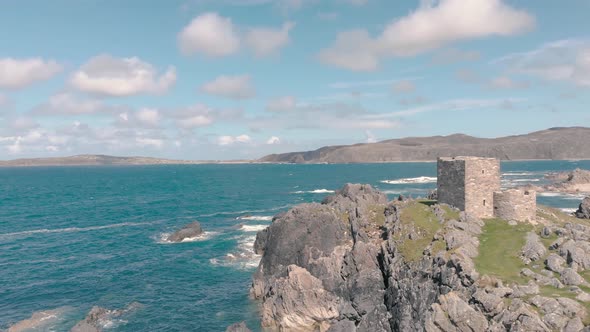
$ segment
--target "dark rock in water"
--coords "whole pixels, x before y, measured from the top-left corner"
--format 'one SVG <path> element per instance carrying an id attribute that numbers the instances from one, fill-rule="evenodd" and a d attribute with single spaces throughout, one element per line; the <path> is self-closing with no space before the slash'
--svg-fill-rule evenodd
<path id="1" fill-rule="evenodd" d="M 94 306 L 87 315 L 85 319 L 77 323 L 70 331 L 73 332 L 101 332 L 102 330 L 101 326 L 103 326 L 105 321 L 125 315 L 141 307 L 141 304 L 137 302 L 133 302 L 123 309 L 115 309 L 117 310 L 102 308 L 103 307 Z"/>
<path id="2" fill-rule="evenodd" d="M 575 213 L 575 214 L 577 218 L 586 219 L 590 219 L 590 197 L 586 197 L 580 204 L 578 209 Z"/>
<path id="3" fill-rule="evenodd" d="M 239 322 L 241 323 L 236 323 L 229 326 L 226 330 L 226 332 L 251 332 L 251 330 L 247 327 L 245 322 Z"/>
<path id="4" fill-rule="evenodd" d="M 181 229 L 171 234 L 166 240 L 170 242 L 181 242 L 186 239 L 190 239 L 198 236 L 204 233 L 199 222 L 195 221 L 185 226 Z"/>

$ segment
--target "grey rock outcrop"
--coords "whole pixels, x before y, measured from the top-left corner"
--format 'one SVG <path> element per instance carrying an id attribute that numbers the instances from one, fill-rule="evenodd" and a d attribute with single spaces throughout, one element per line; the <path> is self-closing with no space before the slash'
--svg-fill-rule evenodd
<path id="1" fill-rule="evenodd" d="M 584 199 L 580 204 L 578 209 L 575 213 L 575 214 L 577 218 L 586 219 L 590 219 L 590 196 L 585 198 Z"/>
<path id="2" fill-rule="evenodd" d="M 199 222 L 195 221 L 190 223 L 179 230 L 169 235 L 165 241 L 178 243 L 188 239 L 194 238 L 204 233 Z"/>
<path id="3" fill-rule="evenodd" d="M 70 331 L 73 332 L 101 332 L 104 325 L 107 320 L 125 315 L 141 307 L 141 304 L 137 302 L 133 302 L 123 309 L 108 309 L 97 306 L 94 306 L 87 315 L 84 320 L 77 323 Z"/>
<path id="4" fill-rule="evenodd" d="M 429 201 L 405 200 L 388 202 L 385 196 L 367 185 L 353 185 L 349 184 L 320 203 L 303 204 L 275 217 L 268 228 L 258 233 L 255 248 L 263 256 L 250 288 L 252 296 L 261 301 L 262 324 L 264 328 L 288 331 L 374 332 L 410 331 L 526 331 L 581 330 L 587 314 L 581 302 L 590 301 L 590 296 L 579 288 L 588 285 L 581 272 L 590 268 L 590 227 L 571 223 L 547 224 L 533 232 L 523 231 L 524 246 L 513 253 L 515 257 L 519 255 L 526 267 L 521 270 L 521 277 L 527 282 L 504 284 L 500 278 L 478 273 L 475 260 L 480 250 L 480 238 L 487 222 L 466 215 L 446 205 L 439 205 Z M 575 300 L 559 296 L 551 297 L 546 294 L 551 288 L 567 291 Z M 549 247 L 546 239 L 558 237 Z"/>
<path id="5" fill-rule="evenodd" d="M 241 323 L 236 323 L 229 326 L 226 330 L 226 332 L 251 332 L 251 331 L 247 326 L 245 322 L 239 322 Z"/>

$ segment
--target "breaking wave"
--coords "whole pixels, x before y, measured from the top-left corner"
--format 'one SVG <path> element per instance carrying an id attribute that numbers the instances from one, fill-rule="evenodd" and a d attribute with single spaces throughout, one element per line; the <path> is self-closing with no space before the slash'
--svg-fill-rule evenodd
<path id="1" fill-rule="evenodd" d="M 269 226 L 267 225 L 242 225 L 239 229 L 245 232 L 257 232 L 265 229 Z"/>
<path id="2" fill-rule="evenodd" d="M 81 232 L 114 228 L 127 227 L 134 227 L 153 224 L 155 222 L 149 222 L 137 223 L 127 222 L 125 223 L 113 224 L 100 226 L 80 227 L 73 227 L 57 229 L 41 229 L 1 234 L 0 235 L 0 239 L 10 237 L 19 236 L 23 236 L 39 234 L 64 233 Z"/>
<path id="3" fill-rule="evenodd" d="M 409 178 L 405 178 L 393 180 L 384 180 L 380 181 L 381 183 L 390 184 L 414 184 L 429 183 L 433 183 L 437 182 L 437 178 L 436 177 L 432 177 L 420 176 L 422 177 Z"/>
<path id="4" fill-rule="evenodd" d="M 257 221 L 272 221 L 273 216 L 251 216 L 245 215 L 247 216 L 242 216 L 235 218 L 238 220 Z"/>
<path id="5" fill-rule="evenodd" d="M 267 212 L 276 211 L 292 207 L 292 205 L 282 205 L 284 206 L 280 206 L 267 209 L 250 210 L 234 211 L 230 211 L 214 212 L 216 213 L 198 215 L 197 218 L 206 217 L 212 217 L 224 215 L 247 215 L 255 213 L 263 213 Z"/>
<path id="6" fill-rule="evenodd" d="M 214 236 L 218 234 L 218 232 L 207 232 L 207 231 L 195 237 L 190 238 L 186 238 L 179 242 L 168 241 L 167 238 L 172 234 L 170 233 L 162 233 L 155 239 L 157 243 L 162 244 L 170 244 L 183 243 L 196 242 L 208 240 L 212 238 Z"/>
<path id="7" fill-rule="evenodd" d="M 334 190 L 322 189 L 314 189 L 316 190 L 306 191 L 297 191 L 292 193 L 297 194 L 302 194 L 306 193 L 319 194 L 331 193 L 335 193 L 335 191 Z"/>
<path id="8" fill-rule="evenodd" d="M 257 236 L 251 235 L 246 236 L 242 236 L 238 238 L 238 243 L 237 250 L 226 254 L 225 256 L 217 258 L 211 258 L 209 261 L 212 265 L 229 267 L 246 270 L 250 270 L 258 267 L 262 255 L 257 255 L 254 250 L 254 243 Z"/>

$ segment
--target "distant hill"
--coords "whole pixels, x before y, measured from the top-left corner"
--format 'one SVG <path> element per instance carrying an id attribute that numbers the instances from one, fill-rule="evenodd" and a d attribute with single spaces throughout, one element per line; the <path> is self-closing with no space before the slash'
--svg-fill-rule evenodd
<path id="1" fill-rule="evenodd" d="M 452 156 L 465 155 L 498 158 L 504 160 L 550 159 L 558 160 L 563 159 L 590 159 L 590 128 L 580 127 L 569 127 L 565 128 L 552 128 L 523 135 L 519 135 L 496 138 L 479 138 L 461 134 L 455 134 L 447 136 L 419 137 L 412 137 L 382 141 L 377 143 L 340 146 L 330 146 L 311 151 L 268 155 L 257 161 L 264 162 L 303 163 L 366 163 L 410 161 L 433 161 L 440 156 Z"/>
<path id="2" fill-rule="evenodd" d="M 7 161 L 0 161 L 0 166 L 10 166 L 14 167 L 25 166 L 61 166 L 104 165 L 147 165 L 170 164 L 191 164 L 204 163 L 195 161 L 175 160 L 164 159 L 145 157 L 120 157 L 104 155 L 76 155 L 76 156 L 49 158 L 37 158 L 19 159 Z"/>

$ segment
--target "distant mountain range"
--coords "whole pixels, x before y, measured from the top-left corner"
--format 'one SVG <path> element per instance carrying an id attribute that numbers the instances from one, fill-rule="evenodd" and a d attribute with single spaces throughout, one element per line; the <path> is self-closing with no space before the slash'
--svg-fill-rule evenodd
<path id="1" fill-rule="evenodd" d="M 582 127 L 559 127 L 527 134 L 495 138 L 479 138 L 461 134 L 455 134 L 447 136 L 419 137 L 412 137 L 382 141 L 377 143 L 360 144 L 341 146 L 330 146 L 311 151 L 268 155 L 258 160 L 260 162 L 285 163 L 369 163 L 415 161 L 433 161 L 440 156 L 454 156 L 463 155 L 487 157 L 493 157 L 506 160 L 551 159 L 555 160 L 568 159 L 590 159 L 590 128 Z"/>
<path id="2" fill-rule="evenodd" d="M 103 155 L 79 155 L 66 157 L 17 159 L 8 161 L 0 161 L 0 167 L 48 166 L 140 165 L 190 164 L 219 163 L 366 163 L 420 161 L 435 161 L 438 156 L 454 156 L 463 155 L 493 157 L 505 160 L 551 159 L 555 160 L 568 159 L 590 159 L 590 128 L 580 127 L 570 127 L 566 128 L 553 128 L 524 135 L 519 135 L 496 138 L 479 138 L 461 134 L 455 134 L 447 136 L 413 137 L 389 140 L 373 143 L 325 147 L 312 151 L 268 155 L 258 160 L 210 161 L 177 160 L 135 156 L 131 157 L 122 157 Z"/>

